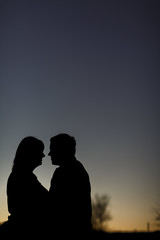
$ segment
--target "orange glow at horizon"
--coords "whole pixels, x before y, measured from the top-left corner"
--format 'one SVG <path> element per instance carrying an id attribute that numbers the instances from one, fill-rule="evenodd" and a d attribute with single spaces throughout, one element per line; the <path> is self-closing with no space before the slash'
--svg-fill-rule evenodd
<path id="1" fill-rule="evenodd" d="M 147 227 L 149 222 L 150 227 L 150 231 L 156 231 L 157 229 L 153 223 L 153 215 L 148 215 L 142 212 L 142 218 L 139 218 L 139 216 L 135 211 L 133 215 L 133 211 L 126 213 L 123 214 L 119 212 L 118 211 L 116 216 L 116 214 L 113 210 L 112 213 L 112 220 L 108 221 L 106 227 L 106 231 L 111 232 L 136 232 L 134 231 L 141 232 L 147 232 Z M 3 204 L 3 208 L 1 208 L 0 215 L 0 223 L 4 223 L 3 222 L 8 220 L 8 216 L 10 215 L 8 212 L 7 207 L 7 203 L 5 203 L 5 197 L 3 197 L 3 201 L 1 201 Z M 132 213 L 132 218 L 131 216 Z"/>

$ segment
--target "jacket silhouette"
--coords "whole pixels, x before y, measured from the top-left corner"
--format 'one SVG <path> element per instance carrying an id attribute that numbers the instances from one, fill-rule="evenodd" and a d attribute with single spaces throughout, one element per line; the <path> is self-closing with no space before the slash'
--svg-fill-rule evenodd
<path id="1" fill-rule="evenodd" d="M 22 239 L 26 236 L 36 236 L 41 235 L 44 229 L 45 234 L 45 222 L 47 210 L 48 200 L 48 192 L 41 184 L 33 172 L 34 169 L 42 163 L 42 159 L 44 156 L 43 151 L 44 147 L 43 143 L 39 140 L 33 137 L 27 137 L 22 140 L 17 149 L 12 171 L 8 179 L 7 186 L 8 210 L 10 214 L 8 222 L 8 232 L 14 236 Z"/>
<path id="2" fill-rule="evenodd" d="M 54 231 L 58 237 L 64 236 L 73 238 L 77 239 L 83 237 L 89 236 L 91 229 L 91 189 L 89 177 L 87 172 L 82 164 L 76 159 L 75 154 L 75 147 L 76 143 L 74 138 L 66 134 L 59 134 L 51 139 L 50 151 L 49 155 L 51 155 L 52 163 L 59 166 L 55 171 L 52 178 L 49 193 L 51 205 L 51 210 L 50 221 L 51 227 Z"/>

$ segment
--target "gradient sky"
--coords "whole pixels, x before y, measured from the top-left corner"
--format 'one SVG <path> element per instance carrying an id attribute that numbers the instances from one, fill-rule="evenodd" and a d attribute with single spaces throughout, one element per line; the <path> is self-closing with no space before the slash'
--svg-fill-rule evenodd
<path id="1" fill-rule="evenodd" d="M 153 230 L 153 214 L 152 209 L 160 199 L 160 163 L 159 159 L 160 153 L 159 143 L 160 137 L 160 130 L 159 63 L 160 30 L 159 0 L 84 0 L 77 1 L 63 0 L 15 1 L 0 0 L 0 30 L 1 34 L 0 41 L 1 50 L 0 59 L 1 63 L 0 80 L 0 215 L 0 222 L 8 218 L 6 191 L 7 179 L 10 173 L 15 152 L 19 143 L 25 136 L 32 135 L 42 140 L 45 145 L 45 154 L 48 154 L 50 137 L 64 131 L 74 136 L 77 141 L 77 157 L 83 164 L 89 173 L 92 187 L 92 197 L 95 193 L 110 195 L 110 210 L 113 217 L 109 224 L 111 230 L 146 230 L 147 222 L 150 222 Z M 51 176 L 56 167 L 51 165 L 50 159 L 47 155 L 41 166 L 35 170 L 35 174 L 45 187 L 49 189 Z"/>

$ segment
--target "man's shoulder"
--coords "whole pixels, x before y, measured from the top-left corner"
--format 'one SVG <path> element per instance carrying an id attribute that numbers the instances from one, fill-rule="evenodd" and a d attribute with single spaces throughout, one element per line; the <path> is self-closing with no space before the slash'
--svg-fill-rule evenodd
<path id="1" fill-rule="evenodd" d="M 79 174 L 80 176 L 85 178 L 89 178 L 89 175 L 83 164 L 78 160 L 76 160 L 75 165 L 75 170 L 76 168 L 75 174 Z"/>
<path id="2" fill-rule="evenodd" d="M 75 166 L 82 171 L 87 172 L 83 164 L 78 160 L 75 161 Z"/>

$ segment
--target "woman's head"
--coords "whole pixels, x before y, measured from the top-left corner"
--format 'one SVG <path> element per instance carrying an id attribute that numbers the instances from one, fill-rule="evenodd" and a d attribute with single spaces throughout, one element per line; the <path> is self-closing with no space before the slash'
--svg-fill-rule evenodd
<path id="1" fill-rule="evenodd" d="M 43 152 L 44 148 L 44 145 L 42 141 L 34 137 L 30 136 L 26 137 L 20 142 L 20 143 L 17 149 L 15 156 L 13 165 L 13 169 L 20 169 L 25 168 L 33 170 L 38 166 L 42 164 L 42 158 L 45 156 Z"/>

